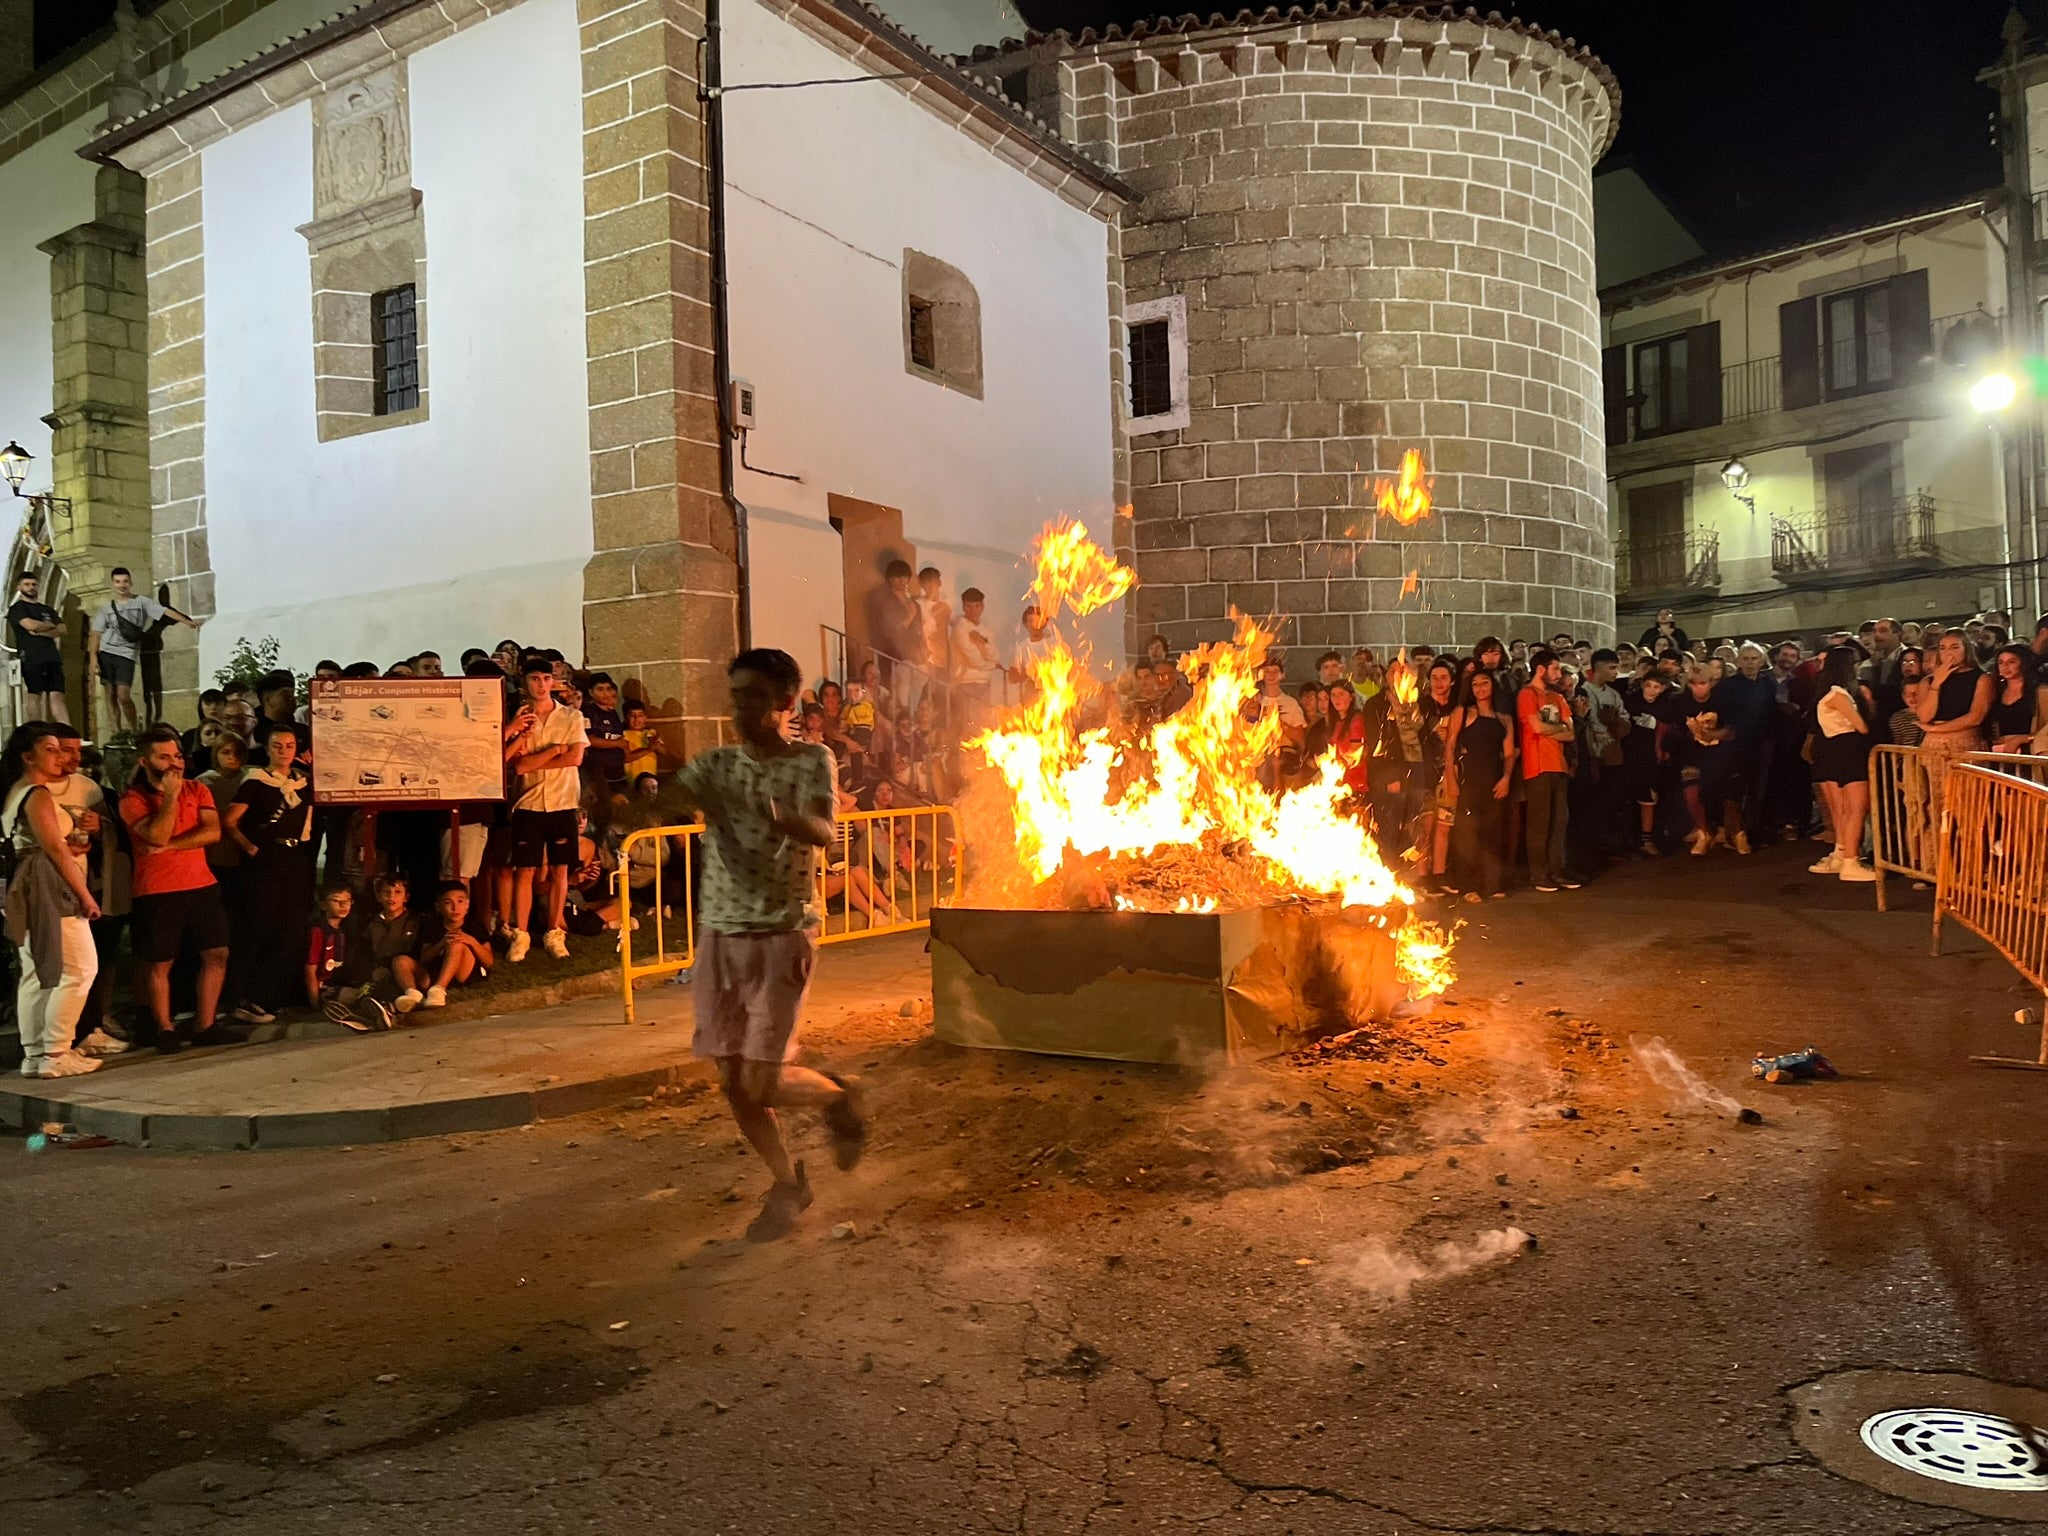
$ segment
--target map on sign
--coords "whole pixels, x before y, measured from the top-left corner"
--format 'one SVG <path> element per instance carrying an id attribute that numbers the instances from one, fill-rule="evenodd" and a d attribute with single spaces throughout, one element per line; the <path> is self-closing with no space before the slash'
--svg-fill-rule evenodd
<path id="1" fill-rule="evenodd" d="M 503 689 L 493 678 L 317 680 L 311 685 L 310 707 L 315 800 L 320 803 L 373 805 L 415 802 L 493 801 L 503 799 Z"/>

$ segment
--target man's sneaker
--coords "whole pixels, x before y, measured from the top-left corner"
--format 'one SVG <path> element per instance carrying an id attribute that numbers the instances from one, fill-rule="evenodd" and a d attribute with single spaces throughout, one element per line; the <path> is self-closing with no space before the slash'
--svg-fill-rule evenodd
<path id="1" fill-rule="evenodd" d="M 1644 837 L 1640 842 L 1639 851 L 1642 856 L 1648 858 L 1661 857 L 1661 851 L 1656 843 L 1650 837 Z"/>
<path id="2" fill-rule="evenodd" d="M 1831 850 L 1828 854 L 1810 866 L 1808 872 L 1822 875 L 1838 873 L 1843 864 L 1838 850 Z"/>
<path id="3" fill-rule="evenodd" d="M 337 998 L 326 1003 L 322 1009 L 327 1019 L 355 1032 L 370 1032 L 375 1026 L 370 1022 L 358 1017 L 349 1005 L 343 1003 Z"/>
<path id="4" fill-rule="evenodd" d="M 82 1075 L 98 1070 L 103 1064 L 100 1060 L 72 1050 L 58 1055 L 42 1058 L 32 1072 L 24 1062 L 23 1076 L 41 1079 L 65 1078 Z M 808 1189 L 804 1203 L 808 1204 Z"/>
<path id="5" fill-rule="evenodd" d="M 264 1025 L 276 1022 L 275 1015 L 257 1004 L 245 1001 L 231 1011 L 230 1018 L 253 1025 Z"/>
<path id="6" fill-rule="evenodd" d="M 395 1022 L 392 1010 L 379 999 L 365 994 L 358 999 L 354 1006 L 356 1015 L 375 1029 L 388 1031 L 394 1028 Z"/>
<path id="7" fill-rule="evenodd" d="M 430 1009 L 436 1009 L 446 1006 L 447 1000 L 446 988 L 436 985 L 428 988 L 424 996 L 423 1007 Z"/>
<path id="8" fill-rule="evenodd" d="M 813 1198 L 803 1162 L 799 1161 L 794 1164 L 795 1180 L 790 1184 L 775 1183 L 763 1199 L 761 1210 L 745 1230 L 748 1240 L 756 1242 L 772 1241 L 787 1236 L 793 1229 L 798 1215 L 812 1204 Z"/>
<path id="9" fill-rule="evenodd" d="M 1537 882 L 1534 886 L 1535 890 L 1542 893 L 1557 893 L 1559 889 L 1558 885 L 1541 882 Z"/>
<path id="10" fill-rule="evenodd" d="M 861 1097 L 857 1086 L 836 1073 L 823 1074 L 842 1089 L 841 1096 L 830 1103 L 824 1111 L 824 1118 L 836 1165 L 842 1170 L 849 1170 L 857 1164 L 864 1153 L 868 1132 L 867 1121 L 861 1113 Z"/>
<path id="11" fill-rule="evenodd" d="M 88 1056 L 97 1058 L 118 1055 L 131 1049 L 130 1043 L 112 1035 L 102 1028 L 95 1028 L 82 1040 L 75 1043 L 74 1050 Z"/>
<path id="12" fill-rule="evenodd" d="M 531 941 L 529 933 L 524 930 L 513 930 L 510 936 L 506 958 L 509 962 L 516 963 L 523 962 L 529 953 Z"/>
<path id="13" fill-rule="evenodd" d="M 1576 890 L 1583 888 L 1583 883 L 1568 877 L 1562 877 L 1559 882 L 1562 889 L 1567 890 Z"/>
<path id="14" fill-rule="evenodd" d="M 421 1005 L 423 998 L 422 992 L 415 988 L 409 988 L 398 996 L 393 1005 L 394 1012 L 401 1015 L 406 1014 Z"/>
<path id="15" fill-rule="evenodd" d="M 1734 834 L 1733 843 L 1735 851 L 1738 855 L 1747 856 L 1752 853 L 1752 846 L 1751 841 L 1746 831 L 1739 831 Z"/>
<path id="16" fill-rule="evenodd" d="M 557 959 L 566 959 L 570 957 L 566 941 L 566 931 L 556 927 L 545 932 L 542 941 L 542 947 L 546 954 Z"/>
<path id="17" fill-rule="evenodd" d="M 1856 858 L 1849 858 L 1842 862 L 1837 872 L 1837 876 L 1841 881 L 1855 883 L 1867 883 L 1876 881 L 1878 877 L 1876 871 Z"/>

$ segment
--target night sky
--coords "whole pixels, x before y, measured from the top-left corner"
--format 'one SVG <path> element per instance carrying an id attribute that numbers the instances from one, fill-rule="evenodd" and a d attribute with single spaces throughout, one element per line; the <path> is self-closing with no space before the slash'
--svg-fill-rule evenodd
<path id="1" fill-rule="evenodd" d="M 1974 77 L 2000 54 L 2007 0 L 1781 0 L 1774 3 L 1672 5 L 1655 0 L 1532 0 L 1514 6 L 1497 2 L 1477 9 L 1500 9 L 1577 39 L 1601 56 L 1622 83 L 1622 128 L 1607 164 L 1626 159 L 1653 185 L 1712 255 L 1748 251 L 1835 226 L 1868 222 L 1990 188 L 2001 174 L 1990 130 L 1995 95 Z M 1173 9 L 1137 0 L 1017 0 L 1030 22 L 1045 30 L 1146 19 Z M 2048 0 L 2030 0 L 2023 8 L 2037 35 L 2048 41 Z"/>

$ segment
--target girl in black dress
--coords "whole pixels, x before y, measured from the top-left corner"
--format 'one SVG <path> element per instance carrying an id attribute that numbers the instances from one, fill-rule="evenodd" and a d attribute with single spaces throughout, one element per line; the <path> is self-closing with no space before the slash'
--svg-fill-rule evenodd
<path id="1" fill-rule="evenodd" d="M 1515 746 L 1496 672 L 1481 668 L 1464 677 L 1451 712 L 1446 750 L 1451 766 L 1449 785 L 1455 797 L 1454 864 L 1467 903 L 1503 898 L 1502 867 L 1503 834 L 1513 777 Z"/>
<path id="2" fill-rule="evenodd" d="M 1985 724 L 1992 751 L 2004 753 L 2026 753 L 2030 748 L 2037 720 L 2042 718 L 2036 658 L 2029 647 L 2009 644 L 1998 648 L 1993 661 L 1994 694 Z"/>
<path id="3" fill-rule="evenodd" d="M 233 802 L 223 811 L 224 834 L 242 850 L 247 862 L 236 893 L 228 995 L 236 999 L 234 1018 L 247 1022 L 270 1023 L 277 1008 L 290 1005 L 300 993 L 300 971 L 313 904 L 315 882 L 311 833 L 312 795 L 306 778 L 297 769 L 300 726 L 290 721 L 272 722 L 264 745 L 265 765 L 248 770 Z"/>

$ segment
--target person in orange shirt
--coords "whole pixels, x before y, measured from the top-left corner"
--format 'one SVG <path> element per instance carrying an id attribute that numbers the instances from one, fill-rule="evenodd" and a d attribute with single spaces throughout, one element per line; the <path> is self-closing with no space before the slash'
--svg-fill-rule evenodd
<path id="1" fill-rule="evenodd" d="M 1579 882 L 1566 878 L 1564 862 L 1570 771 L 1566 748 L 1575 738 L 1574 716 L 1563 689 L 1564 667 L 1556 652 L 1544 647 L 1531 653 L 1531 683 L 1519 693 L 1516 703 L 1525 789 L 1527 850 L 1532 884 L 1539 893 L 1578 888 Z"/>

